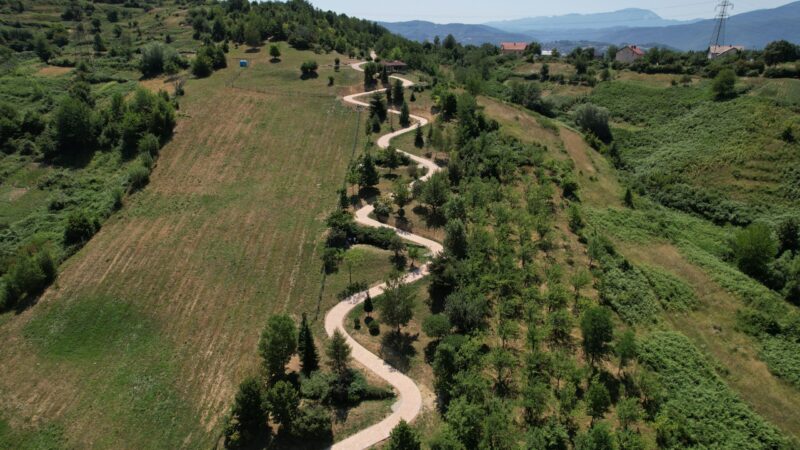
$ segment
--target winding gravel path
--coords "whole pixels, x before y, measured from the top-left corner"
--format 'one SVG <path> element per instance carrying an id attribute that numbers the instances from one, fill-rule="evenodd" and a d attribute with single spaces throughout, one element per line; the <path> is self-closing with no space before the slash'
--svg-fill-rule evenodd
<path id="1" fill-rule="evenodd" d="M 398 400 L 392 407 L 392 413 L 381 421 L 333 445 L 331 450 L 360 450 L 368 448 L 387 439 L 395 426 L 402 420 L 412 422 L 422 409 L 422 397 L 419 389 L 413 380 L 400 372 L 356 342 L 346 331 L 344 325 L 350 311 L 365 300 L 367 291 L 357 294 L 339 303 L 325 315 L 325 330 L 330 337 L 338 329 L 343 333 L 352 349 L 352 357 L 360 363 L 393 386 L 398 394 Z M 439 243 L 398 229 L 369 218 L 369 214 L 374 210 L 373 205 L 366 205 L 357 211 L 355 220 L 365 226 L 390 228 L 407 241 L 426 247 L 433 256 L 439 253 L 444 249 Z M 383 149 L 387 148 L 392 138 L 414 130 L 418 126 L 424 126 L 429 122 L 423 117 L 411 115 L 411 119 L 415 122 L 412 126 L 380 137 L 376 144 Z M 419 165 L 427 168 L 427 174 L 420 179 L 425 180 L 440 169 L 434 162 L 399 150 Z M 383 90 L 377 90 L 344 97 L 343 101 L 352 105 L 366 107 L 370 105 L 358 99 Z M 425 277 L 429 273 L 427 264 L 405 275 L 404 281 L 410 283 Z M 369 295 L 374 298 L 382 294 L 385 288 L 385 283 L 368 289 Z M 414 86 L 410 80 L 392 76 L 402 82 L 405 88 Z M 363 72 L 361 67 L 365 62 L 350 65 L 355 70 Z M 401 114 L 396 110 L 389 110 L 393 114 Z"/>

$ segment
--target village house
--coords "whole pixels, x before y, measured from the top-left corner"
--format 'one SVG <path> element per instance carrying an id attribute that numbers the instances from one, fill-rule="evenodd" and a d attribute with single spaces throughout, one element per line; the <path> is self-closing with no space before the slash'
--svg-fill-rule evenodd
<path id="1" fill-rule="evenodd" d="M 501 53 L 506 54 L 520 54 L 524 53 L 528 46 L 528 43 L 522 42 L 502 42 L 500 46 Z"/>
<path id="2" fill-rule="evenodd" d="M 637 60 L 642 58 L 645 54 L 644 50 L 639 47 L 635 45 L 629 45 L 618 50 L 616 54 L 615 59 L 617 62 L 629 64 L 634 62 Z"/>
<path id="3" fill-rule="evenodd" d="M 736 54 L 744 50 L 744 46 L 734 45 L 711 45 L 709 48 L 708 59 L 714 59 L 730 55 Z"/>
<path id="4" fill-rule="evenodd" d="M 402 73 L 406 72 L 408 68 L 407 64 L 403 62 L 398 60 L 390 61 L 383 63 L 389 73 Z"/>

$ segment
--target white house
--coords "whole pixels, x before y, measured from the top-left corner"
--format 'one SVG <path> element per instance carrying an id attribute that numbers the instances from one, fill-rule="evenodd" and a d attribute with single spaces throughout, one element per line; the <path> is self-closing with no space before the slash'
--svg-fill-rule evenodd
<path id="1" fill-rule="evenodd" d="M 739 45 L 713 45 L 709 47 L 708 59 L 714 59 L 738 53 L 744 50 L 744 47 Z"/>

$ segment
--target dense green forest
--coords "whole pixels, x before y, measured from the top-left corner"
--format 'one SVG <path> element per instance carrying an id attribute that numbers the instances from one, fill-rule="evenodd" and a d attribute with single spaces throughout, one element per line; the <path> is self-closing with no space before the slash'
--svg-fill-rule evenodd
<path id="1" fill-rule="evenodd" d="M 338 59 L 367 60 L 363 89 L 386 89 L 372 97 L 358 129 L 368 142 L 355 152 L 336 208 L 329 215 L 321 265 L 324 272 L 350 271 L 350 282 L 339 298 L 364 290 L 367 282 L 352 277 L 354 243 L 385 249 L 395 270 L 413 269 L 427 257 L 389 230 L 362 227 L 352 217 L 357 205 L 373 204 L 378 221 L 415 226 L 443 239 L 444 252 L 430 260 L 430 276 L 423 282 L 406 286 L 395 272 L 383 297 L 368 300 L 353 321 L 365 340 L 405 356 L 406 369 L 433 393 L 435 409 L 426 420 L 399 426 L 388 448 L 491 449 L 798 448 L 800 435 L 795 411 L 776 414 L 764 403 L 781 396 L 790 403 L 800 395 L 800 49 L 787 41 L 712 62 L 703 54 L 655 48 L 629 67 L 613 61 L 614 49 L 597 58 L 592 48 L 544 58 L 536 42 L 522 55 L 503 55 L 494 45 L 462 45 L 450 36 L 421 44 L 393 35 L 375 23 L 317 9 L 308 1 L 52 1 L 0 0 L 0 310 L 26 310 L 57 277 L 60 264 L 81 248 L 128 199 L 147 184 L 161 149 L 173 138 L 186 79 L 203 79 L 226 67 L 231 48 L 255 48 L 278 44 L 318 54 L 336 53 Z M 282 446 L 323 448 L 332 441 L 332 410 L 393 397 L 393 392 L 371 382 L 349 362 L 350 349 L 340 334 L 318 345 L 319 323 L 310 323 L 298 310 L 268 318 L 257 349 L 261 369 L 242 380 L 223 425 L 221 440 L 228 448 Z M 429 114 L 433 122 L 412 135 L 414 151 L 434 157 L 444 169 L 423 182 L 417 167 L 393 148 L 377 150 L 374 140 L 396 127 L 386 108 L 401 108 L 400 126 L 409 125 L 409 112 Z M 382 60 L 405 60 L 418 84 L 413 90 L 391 82 Z M 737 371 L 739 361 L 765 366 L 764 379 L 741 382 L 754 372 Z M 29 440 L 0 422 L 0 446 Z M 317 73 L 317 62 L 309 60 L 297 72 L 299 82 Z M 169 92 L 144 89 L 151 79 L 168 80 Z M 425 338 L 425 350 L 414 355 L 404 343 Z M 413 340 L 408 328 L 413 321 L 421 331 Z"/>

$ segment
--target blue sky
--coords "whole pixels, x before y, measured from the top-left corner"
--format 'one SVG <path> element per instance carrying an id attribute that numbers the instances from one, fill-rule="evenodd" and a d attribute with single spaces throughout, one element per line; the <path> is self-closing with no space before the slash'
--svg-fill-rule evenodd
<path id="1" fill-rule="evenodd" d="M 650 9 L 665 18 L 682 20 L 713 17 L 717 0 L 608 0 L 601 2 L 594 0 L 493 0 L 489 1 L 461 0 L 400 0 L 386 1 L 364 0 L 309 0 L 317 7 L 367 19 L 388 21 L 427 20 L 439 23 L 457 22 L 470 23 L 480 23 L 488 21 L 546 15 L 558 15 L 572 13 L 606 12 L 631 7 Z M 731 0 L 735 3 L 734 14 L 757 9 L 770 8 L 789 3 L 792 0 Z"/>

